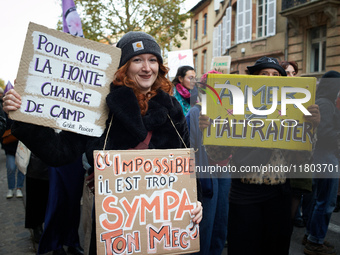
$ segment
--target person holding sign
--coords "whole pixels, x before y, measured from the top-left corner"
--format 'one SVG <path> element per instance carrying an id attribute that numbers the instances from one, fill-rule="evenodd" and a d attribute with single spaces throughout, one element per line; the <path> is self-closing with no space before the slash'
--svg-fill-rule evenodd
<path id="1" fill-rule="evenodd" d="M 312 153 L 308 152 L 300 152 L 278 149 L 274 149 L 246 147 L 211 146 L 206 146 L 207 154 L 215 161 L 226 160 L 232 153 L 231 164 L 239 171 L 232 175 L 232 180 L 229 198 L 228 239 L 228 255 L 269 255 L 273 254 L 280 255 L 289 255 L 289 250 L 291 227 L 291 199 L 289 182 L 287 182 L 285 173 L 279 171 L 265 172 L 243 172 L 239 170 L 245 167 L 262 166 L 279 166 L 291 164 L 299 164 L 307 162 Z M 248 70 L 251 75 L 282 76 L 286 76 L 286 72 L 279 64 L 276 58 L 262 57 L 252 66 L 248 66 Z M 314 128 L 318 125 L 320 118 L 318 108 L 315 104 L 307 108 L 313 115 L 304 117 L 313 123 Z M 200 128 L 203 129 L 211 125 L 207 116 L 200 116 Z"/>
<path id="2" fill-rule="evenodd" d="M 132 149 L 143 143 L 148 149 L 161 149 L 184 148 L 189 146 L 189 132 L 181 106 L 175 98 L 171 96 L 172 90 L 172 84 L 166 77 L 168 70 L 163 64 L 160 47 L 153 37 L 143 32 L 127 32 L 116 45 L 122 51 L 119 67 L 111 84 L 110 92 L 106 98 L 109 113 L 105 130 L 101 137 L 90 137 L 74 133 L 63 131 L 57 134 L 53 129 L 21 122 L 15 122 L 13 126 L 13 133 L 27 145 L 29 149 L 50 166 L 61 166 L 72 162 L 85 152 L 93 171 L 94 160 L 93 155 L 93 150 L 125 150 Z M 21 103 L 20 95 L 12 89 L 4 97 L 4 110 L 8 112 L 19 108 Z M 198 202 L 196 208 L 191 212 L 194 216 L 192 220 L 194 224 L 198 224 L 202 219 L 202 204 Z"/>
<path id="3" fill-rule="evenodd" d="M 200 250 L 199 255 L 221 254 L 223 251 L 227 237 L 228 211 L 228 199 L 231 180 L 229 173 L 211 173 L 207 171 L 196 171 L 196 175 L 200 184 L 201 192 L 201 200 L 204 212 L 204 217 L 200 225 Z M 228 165 L 229 159 L 219 162 L 213 162 L 207 155 L 203 141 L 203 136 L 199 126 L 199 117 L 201 113 L 201 103 L 196 103 L 196 98 L 192 98 L 191 103 L 191 107 L 186 117 L 190 133 L 190 145 L 195 151 L 195 164 L 196 168 L 202 169 L 217 165 L 224 166 Z M 203 75 L 199 84 L 197 85 L 204 87 L 207 81 L 207 75 L 211 73 L 222 73 L 212 70 Z"/>
<path id="4" fill-rule="evenodd" d="M 290 179 L 290 183 L 292 191 L 292 219 L 294 226 L 301 227 L 305 227 L 305 223 L 307 222 L 309 212 L 312 205 L 312 178 L 311 174 L 310 176 L 306 176 L 307 178 L 294 178 Z M 280 65 L 284 68 L 286 72 L 288 77 L 295 77 L 298 73 L 298 64 L 294 61 L 282 61 Z M 302 215 L 301 212 L 301 208 L 302 210 Z"/>

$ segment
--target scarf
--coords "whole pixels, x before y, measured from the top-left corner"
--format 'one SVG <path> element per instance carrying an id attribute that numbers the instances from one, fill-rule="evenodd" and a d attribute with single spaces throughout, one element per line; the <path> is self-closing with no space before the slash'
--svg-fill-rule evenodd
<path id="1" fill-rule="evenodd" d="M 190 90 L 189 90 L 179 83 L 176 84 L 176 89 L 183 98 L 188 99 L 190 98 Z"/>

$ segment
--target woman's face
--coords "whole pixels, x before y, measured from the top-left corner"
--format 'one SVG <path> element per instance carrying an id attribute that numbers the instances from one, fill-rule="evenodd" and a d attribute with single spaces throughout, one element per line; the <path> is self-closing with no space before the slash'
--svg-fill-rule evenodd
<path id="1" fill-rule="evenodd" d="M 264 68 L 266 69 L 262 69 L 259 73 L 259 75 L 272 76 L 281 76 L 281 75 L 278 70 L 277 70 L 273 68 Z"/>
<path id="2" fill-rule="evenodd" d="M 151 88 L 155 81 L 158 75 L 159 68 L 159 64 L 156 56 L 152 54 L 142 54 L 132 58 L 131 61 L 130 65 L 127 71 L 127 76 L 131 79 L 135 81 L 137 83 L 138 87 L 143 94 L 145 94 L 151 90 Z"/>
<path id="3" fill-rule="evenodd" d="M 287 74 L 287 76 L 293 77 L 297 75 L 296 74 L 294 67 L 291 65 L 289 65 L 285 70 Z"/>
<path id="4" fill-rule="evenodd" d="M 184 78 L 180 76 L 179 78 L 179 82 L 180 81 L 182 86 L 183 86 L 187 89 L 192 89 L 195 83 L 191 82 L 196 76 L 195 71 L 193 70 L 188 70 L 186 73 Z"/>

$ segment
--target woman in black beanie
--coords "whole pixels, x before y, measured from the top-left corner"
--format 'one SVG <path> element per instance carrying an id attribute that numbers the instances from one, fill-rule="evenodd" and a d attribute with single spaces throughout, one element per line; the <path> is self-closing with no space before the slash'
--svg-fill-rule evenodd
<path id="1" fill-rule="evenodd" d="M 106 98 L 107 105 L 110 111 L 106 123 L 106 128 L 102 136 L 93 138 L 86 136 L 65 131 L 56 134 L 52 128 L 17 122 L 13 126 L 13 132 L 17 138 L 24 142 L 32 152 L 51 166 L 58 166 L 68 164 L 85 152 L 93 172 L 93 151 L 103 149 L 106 141 L 106 150 L 127 150 L 133 148 L 149 139 L 148 149 L 172 149 L 189 147 L 189 134 L 187 124 L 180 105 L 172 95 L 172 84 L 166 77 L 168 70 L 163 64 L 160 47 L 153 37 L 143 32 L 129 32 L 122 37 L 117 46 L 122 51 L 119 67 L 110 86 L 110 92 Z M 4 96 L 5 111 L 15 110 L 19 108 L 21 103 L 19 94 L 12 89 Z M 202 218 L 202 208 L 199 201 L 196 208 L 192 211 L 194 223 L 199 223 Z M 107 142 L 105 137 L 108 132 Z"/>

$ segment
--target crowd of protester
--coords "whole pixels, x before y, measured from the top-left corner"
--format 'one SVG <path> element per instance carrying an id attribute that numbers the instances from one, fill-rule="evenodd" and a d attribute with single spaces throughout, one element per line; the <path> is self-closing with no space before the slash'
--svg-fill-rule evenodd
<path id="1" fill-rule="evenodd" d="M 164 66 L 160 48 L 153 37 L 143 32 L 129 32 L 122 37 L 117 46 L 122 52 L 119 67 L 111 84 L 106 100 L 109 111 L 103 136 L 94 138 L 65 131 L 60 132 L 50 128 L 7 119 L 7 114 L 18 109 L 21 104 L 21 97 L 13 88 L 4 95 L 3 107 L 6 114 L 0 109 L 1 134 L 8 129 L 32 151 L 30 164 L 28 168 L 26 181 L 27 197 L 26 228 L 33 228 L 34 240 L 39 244 L 38 255 L 51 251 L 55 254 L 67 254 L 63 247 L 68 245 L 68 252 L 74 254 L 96 254 L 95 214 L 87 221 L 92 221 L 88 240 L 89 244 L 84 251 L 80 245 L 78 231 L 80 219 L 80 203 L 84 185 L 84 178 L 93 174 L 93 150 L 102 149 L 105 143 L 107 150 L 124 150 L 133 149 L 143 143 L 150 149 L 170 149 L 192 147 L 195 151 L 196 165 L 201 166 L 215 165 L 226 166 L 230 164 L 238 168 L 247 165 L 281 165 L 310 163 L 315 164 L 331 164 L 338 167 L 339 152 L 337 139 L 340 128 L 340 112 L 336 106 L 337 97 L 340 90 L 340 74 L 332 70 L 324 74 L 316 91 L 316 103 L 307 108 L 311 115 L 304 115 L 305 120 L 311 122 L 316 136 L 312 152 L 252 147 L 220 146 L 215 145 L 203 146 L 202 133 L 210 124 L 209 117 L 201 114 L 200 96 L 207 81 L 207 75 L 218 72 L 211 70 L 197 83 L 195 69 L 190 66 L 181 66 L 172 82 L 167 77 L 168 69 Z M 232 175 L 221 175 L 217 174 L 206 176 L 197 173 L 198 201 L 196 208 L 192 211 L 194 223 L 200 223 L 200 254 L 221 254 L 226 245 L 229 255 L 242 255 L 289 254 L 290 243 L 293 227 L 299 217 L 304 217 L 303 223 L 306 228 L 305 236 L 301 237 L 306 254 L 336 254 L 334 246 L 325 240 L 331 214 L 339 202 L 337 178 L 320 178 L 313 176 L 301 179 L 290 179 L 283 173 L 256 174 L 248 173 L 233 179 Z M 299 70 L 295 61 L 280 61 L 271 57 L 263 57 L 247 68 L 249 75 L 278 76 L 296 76 Z M 3 148 L 6 152 L 8 184 L 7 198 L 12 198 L 14 190 L 18 198 L 22 197 L 21 189 L 24 183 L 24 175 L 16 168 L 14 158 L 17 140 L 10 149 L 3 143 Z M 143 48 L 134 50 L 131 44 L 142 41 Z M 87 210 L 92 211 L 94 204 L 89 201 Z"/>

